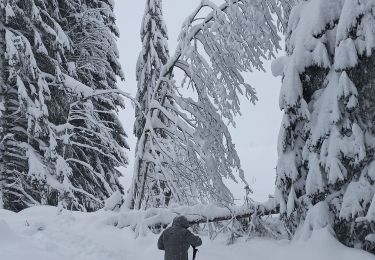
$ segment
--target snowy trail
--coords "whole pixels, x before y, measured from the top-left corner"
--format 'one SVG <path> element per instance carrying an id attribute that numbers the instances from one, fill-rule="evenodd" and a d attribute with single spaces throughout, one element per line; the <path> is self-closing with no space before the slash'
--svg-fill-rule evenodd
<path id="1" fill-rule="evenodd" d="M 57 216 L 57 209 L 52 207 L 35 207 L 17 214 L 6 211 L 0 209 L 0 260 L 11 260 L 125 260 L 150 260 L 163 259 L 163 252 L 156 249 L 157 236 L 149 235 L 135 240 L 133 232 L 127 229 L 119 229 L 106 224 L 111 213 L 105 212 L 99 212 L 90 214 L 65 212 Z M 219 239 L 212 241 L 203 236 L 204 243 L 197 256 L 197 260 L 272 260 L 276 259 L 281 260 L 313 260 L 317 259 L 324 260 L 338 259 L 343 260 L 373 260 L 374 256 L 361 251 L 347 248 L 333 239 L 328 231 L 324 229 L 314 233 L 311 239 L 307 241 L 297 241 L 293 242 L 256 239 L 248 241 L 242 241 L 230 246 L 226 245 L 224 239 Z"/>

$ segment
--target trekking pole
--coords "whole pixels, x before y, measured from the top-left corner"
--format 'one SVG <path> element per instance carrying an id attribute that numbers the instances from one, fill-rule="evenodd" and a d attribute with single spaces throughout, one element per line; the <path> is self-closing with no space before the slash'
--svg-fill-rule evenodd
<path id="1" fill-rule="evenodd" d="M 193 246 L 193 260 L 197 259 L 196 258 L 196 255 L 199 250 L 197 249 L 195 249 L 197 248 Z"/>

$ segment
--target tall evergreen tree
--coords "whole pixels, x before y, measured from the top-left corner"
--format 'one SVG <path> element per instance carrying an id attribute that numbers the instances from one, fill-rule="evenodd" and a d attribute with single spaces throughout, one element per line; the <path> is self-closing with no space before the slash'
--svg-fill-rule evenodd
<path id="1" fill-rule="evenodd" d="M 102 78 L 95 74 L 98 84 L 104 84 L 106 78 L 112 87 L 100 87 L 85 81 L 79 75 L 77 55 L 83 48 L 78 47 L 78 39 L 68 33 L 70 18 L 77 19 L 75 25 L 86 15 L 82 10 L 73 8 L 88 8 L 81 3 L 64 1 L 7 0 L 0 3 L 1 74 L 1 132 L 0 187 L 4 207 L 16 211 L 32 205 L 56 205 L 60 202 L 66 207 L 83 210 L 91 210 L 99 208 L 103 202 L 114 190 L 122 190 L 117 179 L 119 173 L 114 170 L 114 166 L 124 165 L 127 161 L 120 147 L 126 147 L 123 132 L 114 113 L 121 99 L 114 92 L 116 79 L 114 75 L 120 75 L 115 48 L 110 48 L 115 55 L 109 55 L 109 50 L 99 54 L 99 49 L 86 54 L 98 62 L 103 58 L 113 70 L 103 71 Z M 94 7 L 103 15 L 87 15 L 87 20 L 95 21 L 103 27 L 87 26 L 87 28 L 101 30 L 105 37 L 97 37 L 95 42 L 115 42 L 109 30 L 114 30 L 111 3 L 93 1 Z M 91 41 L 92 50 L 100 44 Z M 119 136 L 117 143 L 110 140 L 115 136 Z"/>
<path id="2" fill-rule="evenodd" d="M 116 113 L 119 107 L 124 107 L 123 101 L 117 90 L 116 77 L 124 78 L 118 59 L 118 52 L 114 36 L 119 36 L 118 30 L 115 24 L 115 18 L 113 12 L 114 7 L 112 1 L 94 1 L 90 0 L 78 2 L 67 0 L 59 2 L 64 28 L 69 31 L 68 35 L 72 40 L 74 48 L 68 70 L 71 77 L 82 83 L 94 92 L 87 97 L 77 96 L 74 100 L 74 105 L 70 104 L 69 111 L 65 116 L 70 124 L 67 130 L 69 138 L 64 147 L 64 155 L 73 172 L 78 174 L 73 178 L 75 185 L 81 186 L 101 202 L 117 190 L 123 191 L 118 179 L 121 175 L 117 167 L 126 165 L 127 160 L 122 149 L 129 147 L 126 141 L 126 135 Z M 92 209 L 100 207 L 102 203 L 96 204 Z"/>
<path id="3" fill-rule="evenodd" d="M 368 237 L 375 232 L 374 208 L 375 202 L 375 182 L 373 165 L 374 148 L 373 109 L 374 55 L 375 43 L 374 39 L 375 17 L 372 11 L 375 7 L 375 2 L 362 0 L 330 1 L 311 0 L 302 2 L 295 7 L 289 21 L 287 44 L 287 58 L 283 58 L 274 64 L 275 72 L 284 76 L 281 97 L 281 106 L 285 113 L 280 137 L 279 152 L 279 161 L 277 171 L 277 196 L 280 203 L 282 216 L 292 234 L 305 219 L 305 225 L 316 225 L 314 218 L 320 218 L 320 226 L 330 225 L 341 242 L 349 246 L 360 246 L 371 251 L 375 248 Z"/>
<path id="4" fill-rule="evenodd" d="M 142 50 L 139 56 L 137 67 L 137 77 L 138 85 L 137 100 L 140 106 L 136 108 L 136 121 L 134 127 L 134 133 L 137 138 L 136 157 L 135 161 L 134 178 L 131 191 L 131 208 L 141 208 L 142 202 L 147 201 L 147 206 L 158 206 L 168 204 L 168 199 L 164 197 L 169 195 L 168 187 L 160 171 L 154 161 L 159 160 L 162 155 L 158 147 L 153 147 L 155 138 L 168 138 L 163 129 L 158 129 L 152 126 L 151 118 L 156 117 L 160 120 L 164 120 L 162 114 L 152 108 L 152 101 L 156 92 L 158 92 L 157 85 L 163 64 L 165 65 L 169 57 L 167 39 L 168 39 L 166 26 L 163 20 L 162 5 L 162 0 L 147 0 L 141 30 Z"/>
<path id="5" fill-rule="evenodd" d="M 1 120 L 2 128 L 1 136 L 3 140 L 0 159 L 0 180 L 4 207 L 13 210 L 19 210 L 30 205 L 45 204 L 56 204 L 58 195 L 57 190 L 60 184 L 54 181 L 57 177 L 53 167 L 58 159 L 55 136 L 48 119 L 49 115 L 47 104 L 51 99 L 49 83 L 49 76 L 62 84 L 59 78 L 57 58 L 64 59 L 66 53 L 71 50 L 71 44 L 67 37 L 56 20 L 50 16 L 44 2 L 36 3 L 32 1 L 1 1 L 1 30 L 0 35 L 1 41 L 1 84 L 2 116 Z"/>

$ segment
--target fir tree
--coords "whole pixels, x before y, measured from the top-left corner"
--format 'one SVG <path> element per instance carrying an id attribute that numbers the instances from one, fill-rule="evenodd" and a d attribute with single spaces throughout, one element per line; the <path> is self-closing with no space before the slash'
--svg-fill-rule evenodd
<path id="1" fill-rule="evenodd" d="M 92 202 L 93 198 L 87 198 L 80 196 L 81 204 L 86 204 L 88 209 L 97 209 L 103 205 L 103 200 L 107 198 L 115 191 L 119 190 L 124 193 L 118 179 L 121 175 L 117 167 L 127 165 L 127 159 L 123 151 L 128 145 L 125 139 L 126 135 L 117 115 L 118 107 L 124 107 L 123 101 L 117 90 L 116 77 L 124 78 L 118 59 L 118 52 L 114 36 L 119 36 L 113 12 L 113 3 L 109 1 L 93 1 L 87 0 L 79 4 L 74 1 L 64 1 L 60 2 L 61 14 L 64 22 L 63 27 L 69 30 L 68 36 L 72 39 L 74 50 L 68 69 L 70 81 L 73 81 L 73 85 L 68 86 L 71 82 L 65 81 L 65 87 L 75 90 L 78 83 L 74 83 L 73 78 L 82 83 L 87 87 L 73 94 L 75 97 L 67 110 L 65 117 L 69 124 L 65 130 L 68 141 L 64 143 L 64 156 L 73 172 L 73 179 L 75 186 L 79 186 L 94 196 L 97 202 Z M 85 96 L 87 88 L 94 93 Z"/>
<path id="2" fill-rule="evenodd" d="M 117 105 L 121 105 L 121 99 L 116 93 L 116 75 L 122 75 L 117 60 L 117 55 L 111 30 L 115 33 L 114 20 L 110 3 L 98 1 L 91 1 L 93 12 L 84 12 L 88 5 L 79 4 L 74 1 L 13 1 L 1 2 L 1 57 L 2 69 L 1 81 L 2 85 L 1 92 L 2 112 L 0 178 L 3 207 L 17 211 L 32 205 L 56 205 L 60 203 L 64 206 L 72 209 L 87 210 L 97 209 L 103 205 L 103 200 L 107 198 L 116 190 L 121 190 L 118 180 L 119 173 L 114 168 L 127 163 L 122 148 L 126 147 L 125 136 L 115 113 Z M 78 59 L 83 57 L 84 47 L 81 43 L 77 31 L 66 33 L 69 29 L 81 27 L 78 31 L 86 33 L 86 38 L 92 48 L 85 55 L 93 59 L 91 63 L 84 61 L 97 74 L 88 72 L 84 75 L 93 77 L 91 82 L 85 80 Z M 100 65 L 101 71 L 95 71 L 93 60 Z M 93 41 L 95 31 L 102 33 Z M 107 69 L 103 69 L 102 64 L 107 64 Z"/>
<path id="3" fill-rule="evenodd" d="M 279 159 L 277 171 L 277 189 L 282 215 L 292 234 L 306 217 L 306 222 L 311 222 L 313 217 L 326 216 L 326 221 L 319 221 L 323 225 L 330 224 L 340 241 L 349 246 L 360 245 L 364 248 L 375 248 L 366 238 L 375 231 L 375 221 L 373 211 L 374 199 L 373 156 L 374 152 L 373 139 L 373 100 L 371 88 L 374 80 L 373 74 L 374 54 L 375 42 L 373 36 L 375 18 L 371 11 L 375 6 L 374 1 L 325 1 L 311 0 L 300 3 L 292 12 L 289 22 L 287 45 L 288 57 L 280 60 L 274 64 L 275 72 L 279 71 L 284 77 L 281 98 L 281 106 L 285 114 L 280 136 Z"/>
<path id="4" fill-rule="evenodd" d="M 159 92 L 157 84 L 163 64 L 165 65 L 169 57 L 167 42 L 168 39 L 166 26 L 163 20 L 162 7 L 162 0 L 148 0 L 146 3 L 145 12 L 141 28 L 142 51 L 140 53 L 137 65 L 137 78 L 138 84 L 137 101 L 141 105 L 136 107 L 136 121 L 134 127 L 134 133 L 137 138 L 136 157 L 134 173 L 134 178 L 131 191 L 132 201 L 130 207 L 141 208 L 142 202 L 147 201 L 147 206 L 155 207 L 167 204 L 165 196 L 169 195 L 168 187 L 156 165 L 153 160 L 160 160 L 161 153 L 158 147 L 155 147 L 155 139 L 166 138 L 163 128 L 159 128 L 152 126 L 152 118 L 155 117 L 162 121 L 164 120 L 161 113 L 152 109 L 152 102 L 157 94 L 154 92 Z"/>
<path id="5" fill-rule="evenodd" d="M 44 2 L 37 2 L 31 1 L 6 1 L 1 3 L 1 61 L 2 65 L 1 86 L 2 113 L 1 123 L 3 143 L 1 147 L 0 176 L 3 204 L 5 208 L 17 211 L 32 205 L 45 204 L 57 204 L 60 182 L 56 181 L 57 177 L 54 167 L 59 158 L 56 146 L 56 140 L 52 126 L 49 121 L 48 103 L 51 99 L 50 84 L 51 78 L 61 85 L 58 59 L 64 59 L 65 54 L 71 50 L 71 44 L 67 37 L 56 20 L 49 15 Z"/>

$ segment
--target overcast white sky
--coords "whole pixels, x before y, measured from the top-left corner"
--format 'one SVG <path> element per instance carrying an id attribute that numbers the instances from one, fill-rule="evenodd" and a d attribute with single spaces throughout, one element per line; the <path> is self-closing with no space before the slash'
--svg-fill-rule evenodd
<path id="1" fill-rule="evenodd" d="M 267 73 L 260 72 L 247 74 L 246 79 L 257 91 L 259 100 L 255 107 L 243 98 L 242 107 L 242 116 L 237 118 L 237 127 L 231 130 L 233 140 L 236 145 L 247 180 L 254 192 L 253 198 L 260 201 L 265 200 L 269 194 L 274 194 L 275 170 L 277 159 L 277 139 L 282 117 L 278 104 L 280 85 L 280 79 L 273 77 L 267 64 Z M 140 28 L 146 0 L 115 0 L 115 11 L 117 18 L 117 25 L 120 30 L 120 38 L 117 44 L 120 52 L 120 59 L 127 81 L 119 83 L 123 90 L 135 95 L 136 91 L 135 69 L 136 63 L 141 46 L 140 35 Z M 164 17 L 168 28 L 170 53 L 173 54 L 176 46 L 176 42 L 179 31 L 184 20 L 195 8 L 201 0 L 163 0 Z M 124 171 L 124 185 L 127 189 L 133 173 L 135 139 L 132 133 L 134 118 L 134 109 L 129 102 L 127 109 L 119 114 L 129 136 L 128 140 L 131 150 L 128 154 L 130 164 Z M 244 195 L 243 185 L 230 184 L 230 188 L 237 199 L 241 199 Z"/>

